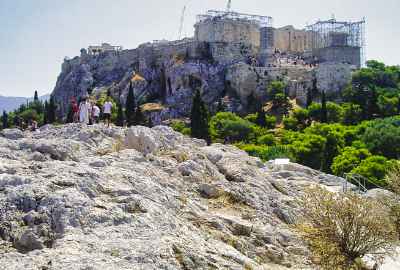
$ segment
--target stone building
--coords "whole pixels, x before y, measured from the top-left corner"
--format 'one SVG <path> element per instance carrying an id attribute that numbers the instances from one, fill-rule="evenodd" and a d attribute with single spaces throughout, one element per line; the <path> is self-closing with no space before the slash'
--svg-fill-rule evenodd
<path id="1" fill-rule="evenodd" d="M 119 52 L 123 50 L 122 46 L 115 46 L 111 45 L 108 43 L 101 43 L 103 44 L 99 46 L 97 45 L 93 46 L 89 46 L 87 52 L 88 50 L 89 55 L 95 55 L 106 52 Z"/>
<path id="2" fill-rule="evenodd" d="M 311 50 L 312 46 L 312 35 L 309 31 L 296 29 L 291 25 L 283 27 L 274 29 L 273 33 L 274 39 L 273 47 L 278 50 L 282 52 L 287 52 L 302 53 Z"/>

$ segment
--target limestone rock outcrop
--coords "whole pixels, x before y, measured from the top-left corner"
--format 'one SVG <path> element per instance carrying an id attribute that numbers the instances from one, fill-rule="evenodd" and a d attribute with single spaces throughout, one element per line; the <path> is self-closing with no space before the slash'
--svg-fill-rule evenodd
<path id="1" fill-rule="evenodd" d="M 307 259 L 308 250 L 290 227 L 298 214 L 295 201 L 305 188 L 311 185 L 321 185 L 339 191 L 344 179 L 323 174 L 296 164 L 290 164 L 282 167 L 261 161 L 232 146 L 217 144 L 207 146 L 204 141 L 188 138 L 162 125 L 151 129 L 139 126 L 127 129 L 97 125 L 88 127 L 74 124 L 56 127 L 46 126 L 34 133 L 26 132 L 15 138 L 8 129 L 0 135 L 0 263 L 1 269 L 76 269 L 276 269 L 314 269 Z"/>

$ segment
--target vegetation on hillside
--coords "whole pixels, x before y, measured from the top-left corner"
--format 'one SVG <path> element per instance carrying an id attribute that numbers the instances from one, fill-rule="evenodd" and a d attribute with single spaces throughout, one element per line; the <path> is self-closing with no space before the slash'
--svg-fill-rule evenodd
<path id="1" fill-rule="evenodd" d="M 213 142 L 227 143 L 234 144 L 246 151 L 251 155 L 259 157 L 265 161 L 276 158 L 290 158 L 293 162 L 297 162 L 315 169 L 341 176 L 348 174 L 358 174 L 368 179 L 367 188 L 380 187 L 386 187 L 387 183 L 385 179 L 386 172 L 396 164 L 400 158 L 400 67 L 387 66 L 376 61 L 369 61 L 366 68 L 362 68 L 353 74 L 352 83 L 343 91 L 342 102 L 338 103 L 327 101 L 325 92 L 320 92 L 321 103 L 312 102 L 311 92 L 318 92 L 318 88 L 310 91 L 306 108 L 292 108 L 291 103 L 285 93 L 285 84 L 281 81 L 272 82 L 266 90 L 270 103 L 270 110 L 266 113 L 263 104 L 255 104 L 256 112 L 245 116 L 240 116 L 230 112 L 220 111 L 211 117 L 208 123 L 210 136 Z M 182 122 L 175 122 L 173 127 L 177 130 L 189 134 L 189 127 Z"/>

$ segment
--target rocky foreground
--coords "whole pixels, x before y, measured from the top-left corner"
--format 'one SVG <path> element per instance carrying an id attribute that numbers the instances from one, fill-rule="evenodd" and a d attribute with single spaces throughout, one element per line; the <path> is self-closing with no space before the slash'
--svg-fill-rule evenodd
<path id="1" fill-rule="evenodd" d="M 342 190 L 343 179 L 321 173 L 296 164 L 283 165 L 279 166 L 263 162 L 234 147 L 217 144 L 208 147 L 204 141 L 187 138 L 167 127 L 159 126 L 151 129 L 143 127 L 122 128 L 98 126 L 86 127 L 74 124 L 57 127 L 46 126 L 33 133 L 14 130 L 4 130 L 0 137 L 0 269 L 214 269 L 315 269 L 307 259 L 308 251 L 291 228 L 297 214 L 295 200 L 305 188 L 313 184 L 323 185 L 334 191 Z"/>

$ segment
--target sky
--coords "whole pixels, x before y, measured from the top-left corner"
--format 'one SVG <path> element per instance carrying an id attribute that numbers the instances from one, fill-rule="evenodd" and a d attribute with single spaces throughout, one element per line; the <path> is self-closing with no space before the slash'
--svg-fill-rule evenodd
<path id="1" fill-rule="evenodd" d="M 50 93 L 54 88 L 64 58 L 78 56 L 81 48 L 106 42 L 129 49 L 135 48 L 140 44 L 150 41 L 162 39 L 174 40 L 178 38 L 180 19 L 183 7 L 187 5 L 184 23 L 184 36 L 193 36 L 193 26 L 197 14 L 203 13 L 209 9 L 226 9 L 227 0 L 51 0 L 0 0 L 0 95 L 13 96 L 32 96 L 35 89 L 41 94 Z M 389 65 L 400 65 L 400 15 L 400 0 L 333 0 L 329 1 L 315 0 L 232 0 L 232 9 L 239 12 L 272 16 L 276 27 L 291 25 L 301 28 L 319 19 L 330 19 L 333 15 L 339 20 L 349 20 L 356 21 L 366 17 L 367 58 L 382 61 Z"/>

